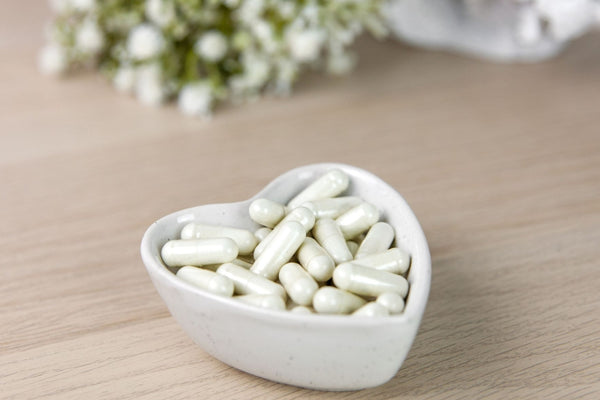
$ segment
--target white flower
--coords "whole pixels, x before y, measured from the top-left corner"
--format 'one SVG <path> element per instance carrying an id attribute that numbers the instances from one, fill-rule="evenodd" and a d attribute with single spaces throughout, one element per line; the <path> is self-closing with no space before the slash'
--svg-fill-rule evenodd
<path id="1" fill-rule="evenodd" d="M 59 14 L 62 14 L 69 10 L 71 6 L 71 1 L 69 0 L 51 0 L 49 1 L 51 9 L 55 12 Z"/>
<path id="2" fill-rule="evenodd" d="M 308 62 L 315 61 L 319 55 L 324 40 L 324 36 L 322 32 L 317 30 L 307 30 L 305 31 L 294 31 L 287 35 L 287 43 L 288 43 L 291 55 L 297 62 Z"/>
<path id="3" fill-rule="evenodd" d="M 240 2 L 240 0 L 223 0 L 223 4 L 224 3 L 226 7 L 230 8 L 234 8 L 238 6 Z"/>
<path id="4" fill-rule="evenodd" d="M 85 13 L 85 12 L 89 12 L 95 9 L 96 5 L 96 1 L 94 0 L 70 0 L 71 6 L 77 11 Z"/>
<path id="5" fill-rule="evenodd" d="M 147 65 L 144 65 L 138 68 L 136 72 L 135 94 L 140 101 L 144 104 L 154 106 L 160 105 L 163 101 L 166 95 L 166 91 L 162 83 L 162 74 L 160 68 L 157 64 L 151 64 Z"/>
<path id="6" fill-rule="evenodd" d="M 56 44 L 51 43 L 45 46 L 40 52 L 38 62 L 40 71 L 46 75 L 57 75 L 63 73 L 66 69 L 68 64 L 67 61 L 67 55 L 64 48 Z"/>
<path id="7" fill-rule="evenodd" d="M 241 4 L 237 11 L 237 14 L 240 20 L 250 26 L 255 20 L 257 20 L 262 13 L 265 7 L 265 3 L 264 0 L 244 0 Z"/>
<path id="8" fill-rule="evenodd" d="M 248 55 L 244 60 L 244 65 L 245 69 L 244 74 L 244 78 L 245 82 L 250 89 L 258 88 L 264 84 L 267 80 L 269 76 L 270 68 L 268 61 L 264 58 L 252 54 L 248 54 Z"/>
<path id="9" fill-rule="evenodd" d="M 149 20 L 154 23 L 160 27 L 165 27 L 170 24 L 175 20 L 175 10 L 173 1 L 165 0 L 146 0 L 145 7 L 145 13 Z"/>
<path id="10" fill-rule="evenodd" d="M 211 88 L 207 83 L 192 83 L 184 86 L 179 93 L 178 102 L 178 106 L 181 112 L 186 115 L 195 116 L 206 117 L 210 115 L 213 99 Z"/>
<path id="11" fill-rule="evenodd" d="M 103 34 L 96 22 L 87 19 L 79 28 L 76 34 L 75 43 L 76 41 L 76 47 L 82 52 L 87 54 L 89 53 L 93 54 L 99 52 L 103 47 L 105 42 Z"/>
<path id="12" fill-rule="evenodd" d="M 274 37 L 272 26 L 263 19 L 257 19 L 251 26 L 253 32 L 260 42 L 265 50 L 269 53 L 274 53 L 277 49 L 277 44 Z"/>
<path id="13" fill-rule="evenodd" d="M 571 39 L 584 33 L 590 26 L 593 22 L 594 16 L 593 17 L 594 5 L 588 0 L 537 0 L 536 5 L 538 11 L 548 22 L 550 31 L 555 39 L 562 41 Z"/>
<path id="14" fill-rule="evenodd" d="M 113 83 L 116 89 L 120 92 L 127 93 L 131 93 L 135 87 L 136 81 L 136 74 L 134 68 L 129 66 L 125 66 L 118 69 L 113 79 Z"/>
<path id="15" fill-rule="evenodd" d="M 335 75 L 342 75 L 348 73 L 354 66 L 356 62 L 355 58 L 350 54 L 341 52 L 339 53 L 332 53 L 328 59 L 327 67 L 327 71 Z"/>
<path id="16" fill-rule="evenodd" d="M 219 32 L 213 30 L 205 33 L 198 39 L 194 47 L 195 52 L 200 56 L 209 61 L 214 62 L 220 61 L 225 55 L 227 51 L 228 45 L 226 37 Z"/>
<path id="17" fill-rule="evenodd" d="M 291 0 L 286 0 L 288 1 L 278 1 L 274 4 L 278 11 L 281 17 L 286 18 L 291 18 L 294 14 L 296 6 L 296 5 L 295 1 Z"/>
<path id="18" fill-rule="evenodd" d="M 164 48 L 165 44 L 163 36 L 160 30 L 151 24 L 145 23 L 134 27 L 129 34 L 127 41 L 127 49 L 131 56 L 136 60 L 145 60 L 156 56 L 160 54 Z"/>

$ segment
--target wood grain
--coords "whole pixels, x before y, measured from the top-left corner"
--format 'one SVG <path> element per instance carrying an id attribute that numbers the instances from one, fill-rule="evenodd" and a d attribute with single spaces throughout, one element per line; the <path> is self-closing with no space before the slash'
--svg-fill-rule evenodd
<path id="1" fill-rule="evenodd" d="M 534 65 L 493 65 L 441 53 L 425 52 L 393 43 L 360 42 L 358 49 L 361 61 L 356 72 L 345 80 L 309 75 L 290 99 L 267 99 L 247 106 L 222 108 L 211 123 L 185 118 L 172 107 L 153 110 L 117 93 L 101 78 L 88 72 L 64 81 L 38 76 L 34 61 L 47 11 L 35 2 L 9 0 L 0 19 L 0 184 L 1 290 L 0 305 L 0 379 L 3 398 L 163 398 L 242 399 L 383 398 L 438 399 L 492 398 L 597 399 L 600 395 L 600 128 L 600 54 L 597 34 L 578 40 L 558 59 Z M 381 387 L 359 392 L 327 393 L 284 386 L 245 374 L 216 361 L 192 343 L 171 318 L 144 271 L 137 249 L 144 230 L 154 219 L 183 207 L 248 198 L 274 177 L 291 168 L 318 161 L 347 162 L 374 172 L 401 192 L 422 222 L 433 256 L 433 280 L 429 305 L 412 351 L 396 377 Z"/>

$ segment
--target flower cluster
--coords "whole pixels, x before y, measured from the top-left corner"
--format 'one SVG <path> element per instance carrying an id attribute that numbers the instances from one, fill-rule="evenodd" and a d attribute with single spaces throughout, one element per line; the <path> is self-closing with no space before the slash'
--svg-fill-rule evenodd
<path id="1" fill-rule="evenodd" d="M 358 35 L 365 30 L 380 38 L 387 33 L 380 10 L 384 0 L 49 0 L 56 15 L 47 32 L 47 44 L 41 51 L 39 61 L 42 72 L 57 75 L 82 67 L 97 67 L 109 77 L 118 91 L 134 94 L 144 104 L 156 105 L 175 98 L 182 113 L 195 116 L 209 116 L 215 104 L 227 100 L 239 102 L 255 98 L 267 91 L 283 94 L 289 93 L 300 72 L 307 67 L 322 68 L 334 74 L 346 73 L 353 66 L 354 58 L 348 49 Z"/>

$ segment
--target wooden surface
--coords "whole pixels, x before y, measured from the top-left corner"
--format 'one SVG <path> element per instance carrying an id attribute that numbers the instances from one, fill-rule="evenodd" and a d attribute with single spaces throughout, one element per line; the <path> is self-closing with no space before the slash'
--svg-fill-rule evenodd
<path id="1" fill-rule="evenodd" d="M 312 74 L 299 86 L 295 97 L 221 109 L 211 123 L 182 117 L 174 108 L 151 109 L 117 93 L 100 77 L 90 73 L 60 81 L 38 76 L 34 62 L 47 10 L 33 2 L 5 1 L 0 19 L 0 238 L 0 379 L 2 398 L 187 398 L 210 399 L 388 398 L 443 399 L 488 398 L 598 399 L 600 395 L 600 37 L 596 35 L 577 41 L 558 59 L 541 64 L 520 66 L 494 65 L 445 54 L 422 51 L 389 42 L 361 41 L 359 48 L 361 62 L 355 74 L 339 81 Z M 413 348 L 397 376 L 382 387 L 354 393 L 316 392 L 273 383 L 230 368 L 207 355 L 182 332 L 155 291 L 140 260 L 138 248 L 144 229 L 157 218 L 178 209 L 205 203 L 233 201 L 250 197 L 272 178 L 295 166 L 322 161 L 346 162 L 374 172 L 402 193 L 419 217 L 429 241 L 433 262 L 433 279 L 429 304 Z"/>

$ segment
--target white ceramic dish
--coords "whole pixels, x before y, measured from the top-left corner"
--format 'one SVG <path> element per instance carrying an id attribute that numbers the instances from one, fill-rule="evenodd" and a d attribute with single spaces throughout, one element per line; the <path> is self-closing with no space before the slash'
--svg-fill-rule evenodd
<path id="1" fill-rule="evenodd" d="M 342 164 L 325 163 L 309 165 L 294 169 L 278 177 L 251 199 L 236 203 L 205 205 L 175 212 L 153 223 L 146 232 L 141 243 L 141 256 L 153 283 L 173 316 L 189 336 L 208 353 L 225 363 L 254 375 L 278 382 L 307 388 L 327 390 L 356 390 L 384 384 L 396 374 L 407 355 L 418 329 L 428 298 L 431 274 L 431 260 L 426 239 L 417 219 L 404 199 L 391 187 L 377 177 L 359 168 Z M 382 219 L 391 224 L 397 232 L 396 245 L 408 251 L 413 256 L 408 278 L 410 288 L 404 314 L 380 318 L 321 315 L 304 315 L 258 308 L 205 292 L 179 279 L 165 267 L 160 258 L 160 249 L 167 240 L 177 238 L 182 227 L 191 221 L 232 226 L 254 230 L 258 227 L 248 216 L 248 206 L 254 198 L 262 197 L 285 203 L 316 178 L 332 168 L 339 168 L 350 176 L 351 182 L 346 194 L 359 196 L 377 206 L 382 212 Z"/>

